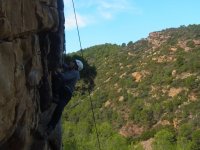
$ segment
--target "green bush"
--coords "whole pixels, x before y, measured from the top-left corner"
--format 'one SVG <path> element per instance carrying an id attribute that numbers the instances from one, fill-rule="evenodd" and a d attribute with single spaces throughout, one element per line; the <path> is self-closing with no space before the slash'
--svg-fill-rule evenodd
<path id="1" fill-rule="evenodd" d="M 187 46 L 191 48 L 194 48 L 195 47 L 195 43 L 191 40 L 187 42 L 186 45 Z"/>
<path id="2" fill-rule="evenodd" d="M 192 142 L 191 149 L 194 150 L 200 150 L 200 130 L 197 130 L 193 132 L 192 135 Z"/>
<path id="3" fill-rule="evenodd" d="M 155 139 L 153 143 L 153 150 L 175 150 L 176 148 L 176 139 L 174 134 L 168 130 L 164 129 L 160 131 L 156 134 L 154 139 Z"/>

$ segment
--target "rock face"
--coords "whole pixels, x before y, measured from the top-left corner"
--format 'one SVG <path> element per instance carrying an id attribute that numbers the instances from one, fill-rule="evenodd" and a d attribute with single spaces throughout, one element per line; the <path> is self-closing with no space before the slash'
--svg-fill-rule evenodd
<path id="1" fill-rule="evenodd" d="M 5 150 L 59 150 L 61 147 L 61 133 L 59 124 L 54 134 L 55 135 L 46 140 L 39 139 L 37 135 L 38 129 L 46 125 L 53 109 L 53 106 L 51 100 L 51 72 L 55 70 L 61 63 L 61 55 L 64 50 L 64 7 L 63 0 L 0 0 L 0 149 Z"/>

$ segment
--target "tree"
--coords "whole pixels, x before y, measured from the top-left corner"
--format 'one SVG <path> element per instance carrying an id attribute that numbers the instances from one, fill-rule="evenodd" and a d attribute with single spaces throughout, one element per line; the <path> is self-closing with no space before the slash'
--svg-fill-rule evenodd
<path id="1" fill-rule="evenodd" d="M 177 150 L 191 150 L 192 142 L 185 137 L 178 137 L 177 142 Z"/>
<path id="2" fill-rule="evenodd" d="M 121 45 L 123 48 L 126 47 L 126 43 L 122 43 L 122 45 Z"/>
<path id="3" fill-rule="evenodd" d="M 128 47 L 133 45 L 134 44 L 133 41 L 130 41 L 130 43 L 129 41 L 127 45 Z"/>
<path id="4" fill-rule="evenodd" d="M 192 137 L 192 141 L 191 150 L 200 150 L 200 130 L 197 130 L 193 132 Z"/>
<path id="5" fill-rule="evenodd" d="M 155 140 L 153 144 L 153 149 L 156 150 L 175 150 L 176 148 L 175 141 L 176 143 L 175 135 L 170 131 L 166 129 L 164 129 L 160 131 L 155 135 Z"/>

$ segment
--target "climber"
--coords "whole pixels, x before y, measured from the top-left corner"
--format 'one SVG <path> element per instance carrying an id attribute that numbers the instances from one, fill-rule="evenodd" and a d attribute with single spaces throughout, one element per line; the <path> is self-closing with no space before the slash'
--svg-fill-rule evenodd
<path id="1" fill-rule="evenodd" d="M 52 88 L 53 98 L 59 100 L 56 100 L 57 105 L 54 111 L 50 121 L 47 126 L 45 133 L 47 136 L 53 131 L 60 119 L 65 106 L 67 105 L 71 98 L 75 87 L 76 82 L 80 79 L 80 77 L 79 70 L 80 72 L 83 68 L 83 63 L 79 60 L 76 59 L 76 60 L 70 62 L 69 65 L 65 64 L 63 64 L 62 69 L 63 67 L 63 71 L 62 73 L 58 71 L 53 74 L 52 77 Z"/>

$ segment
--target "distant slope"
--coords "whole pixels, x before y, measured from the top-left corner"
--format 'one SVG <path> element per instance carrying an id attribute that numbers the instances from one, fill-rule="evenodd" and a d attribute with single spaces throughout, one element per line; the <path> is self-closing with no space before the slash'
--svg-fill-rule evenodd
<path id="1" fill-rule="evenodd" d="M 200 25 L 191 25 L 187 27 L 183 26 L 179 28 L 167 29 L 162 31 L 150 33 L 146 39 L 141 39 L 135 43 L 131 42 L 120 45 L 107 44 L 95 46 L 84 50 L 84 55 L 88 62 L 96 68 L 97 75 L 94 81 L 95 85 L 91 95 L 95 109 L 95 116 L 97 120 L 98 127 L 102 149 L 106 150 L 117 149 L 121 150 L 134 149 L 146 149 L 150 147 L 156 150 L 162 150 L 164 145 L 170 149 L 182 149 L 187 146 L 186 150 L 193 149 L 200 147 L 199 143 L 200 131 L 199 129 L 200 111 Z M 63 126 L 64 128 L 64 143 L 66 148 L 71 149 L 86 150 L 84 149 L 93 150 L 98 149 L 94 129 L 88 93 L 82 94 L 78 91 L 65 111 Z"/>

